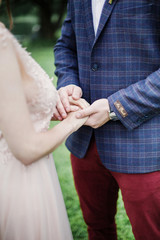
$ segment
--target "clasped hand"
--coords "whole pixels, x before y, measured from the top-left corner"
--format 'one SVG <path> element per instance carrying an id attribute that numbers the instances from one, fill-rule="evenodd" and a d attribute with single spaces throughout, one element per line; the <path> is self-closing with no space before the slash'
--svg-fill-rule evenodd
<path id="1" fill-rule="evenodd" d="M 66 118 L 70 112 L 75 112 L 75 115 L 77 119 L 87 118 L 84 124 L 93 128 L 97 128 L 108 122 L 110 120 L 109 115 L 109 105 L 108 100 L 104 98 L 97 100 L 90 105 L 85 99 L 81 98 L 82 94 L 82 92 L 81 88 L 75 85 L 68 85 L 68 86 L 60 88 L 58 91 L 59 95 L 59 98 L 57 104 L 56 111 L 54 115 L 54 119 L 58 120 L 62 120 Z"/>

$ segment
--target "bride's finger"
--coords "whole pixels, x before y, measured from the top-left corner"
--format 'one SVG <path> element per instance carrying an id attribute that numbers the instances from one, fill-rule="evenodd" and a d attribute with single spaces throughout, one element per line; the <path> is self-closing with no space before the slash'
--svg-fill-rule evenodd
<path id="1" fill-rule="evenodd" d="M 87 107 L 91 105 L 85 100 L 86 99 L 81 98 L 77 100 L 75 100 L 71 97 L 69 97 L 69 100 L 70 104 L 73 104 L 80 107 L 82 109 Z"/>
<path id="2" fill-rule="evenodd" d="M 91 105 L 84 99 L 83 98 L 79 99 L 79 100 L 84 108 L 89 107 Z"/>
<path id="3" fill-rule="evenodd" d="M 70 105 L 70 108 L 71 112 L 78 111 L 80 108 L 76 105 Z"/>
<path id="4" fill-rule="evenodd" d="M 91 106 L 90 105 L 86 100 L 81 98 L 81 99 L 78 100 L 78 102 L 79 106 L 83 109 L 89 107 L 87 106 Z"/>

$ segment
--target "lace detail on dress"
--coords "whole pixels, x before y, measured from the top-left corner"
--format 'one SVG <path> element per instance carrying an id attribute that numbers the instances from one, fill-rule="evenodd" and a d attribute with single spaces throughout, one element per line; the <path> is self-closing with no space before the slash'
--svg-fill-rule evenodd
<path id="1" fill-rule="evenodd" d="M 30 111 L 33 122 L 36 122 L 36 129 L 38 130 L 46 128 L 48 128 L 50 119 L 53 115 L 57 99 L 57 92 L 54 86 L 53 85 L 52 81 L 46 73 L 35 60 L 31 57 L 29 53 L 19 45 L 16 39 L 14 39 L 14 43 L 17 50 L 22 61 L 22 62 L 27 74 L 33 79 L 36 84 L 36 89 L 33 96 L 31 97 L 26 94 L 27 102 L 29 106 Z"/>
<path id="2" fill-rule="evenodd" d="M 9 149 L 7 144 L 4 138 L 3 139 L 3 135 L 1 131 L 0 132 L 0 163 L 1 163 L 5 166 L 10 158 L 13 157 L 13 156 L 10 150 Z"/>
<path id="3" fill-rule="evenodd" d="M 12 158 L 13 158 L 13 156 L 10 150 L 9 149 L 7 144 L 4 138 L 3 137 L 0 141 L 0 163 L 1 163 L 5 165 L 6 165 L 9 159 Z"/>
<path id="4" fill-rule="evenodd" d="M 4 48 L 6 45 L 6 39 L 10 39 L 16 52 L 17 57 L 19 62 L 23 67 L 25 72 L 28 77 L 26 82 L 29 83 L 29 87 L 25 89 L 26 100 L 30 114 L 31 119 L 33 123 L 35 130 L 38 132 L 46 131 L 48 128 L 55 109 L 57 98 L 57 91 L 53 85 L 52 81 L 46 73 L 34 59 L 30 55 L 19 43 L 11 33 L 0 23 L 0 44 L 2 43 Z M 12 154 L 12 158 L 13 160 L 13 155 L 10 151 L 1 131 L 0 132 L 0 162 L 6 163 L 9 158 L 10 160 Z"/>
<path id="5" fill-rule="evenodd" d="M 12 37 L 13 43 L 14 46 L 18 56 L 25 70 L 25 71 L 28 75 L 34 82 L 33 86 L 35 89 L 31 96 L 30 92 L 26 92 L 26 95 L 27 103 L 29 107 L 31 118 L 34 124 L 36 131 L 43 131 L 49 127 L 50 120 L 53 115 L 55 109 L 57 98 L 57 91 L 53 85 L 52 81 L 47 74 L 41 67 L 30 55 L 31 54 L 26 51 L 26 49 L 21 46 L 18 41 L 14 38 L 12 34 L 8 31 L 9 35 Z"/>

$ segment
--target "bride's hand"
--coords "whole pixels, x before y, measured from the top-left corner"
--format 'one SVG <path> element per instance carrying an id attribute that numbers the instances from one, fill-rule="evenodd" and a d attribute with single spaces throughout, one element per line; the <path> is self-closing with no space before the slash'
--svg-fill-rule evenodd
<path id="1" fill-rule="evenodd" d="M 79 129 L 81 126 L 85 124 L 89 117 L 88 115 L 86 119 L 86 117 L 81 119 L 83 121 L 76 121 L 78 120 L 76 116 L 76 115 L 78 111 L 75 112 L 75 109 L 74 111 L 70 110 L 73 112 L 68 113 L 68 117 L 67 117 L 71 124 L 72 122 L 73 126 L 73 129 L 75 129 L 75 131 Z M 71 105 L 71 110 L 72 108 L 72 107 L 76 107 L 76 106 L 80 109 L 78 110 L 84 109 L 90 106 L 90 105 L 85 99 L 81 98 L 77 100 L 75 100 L 71 97 L 69 97 L 69 102 Z"/>
<path id="2" fill-rule="evenodd" d="M 70 95 L 69 100 L 69 104 L 70 102 L 71 106 L 76 106 L 80 108 L 80 109 L 84 109 L 90 106 L 90 105 L 85 99 L 81 98 L 77 100 L 74 100 Z"/>
<path id="3" fill-rule="evenodd" d="M 88 118 L 89 117 L 86 117 L 79 119 L 76 117 L 76 113 L 78 112 L 70 112 L 69 114 L 68 112 L 67 118 L 62 121 L 67 121 L 67 124 L 71 125 L 71 127 L 73 130 L 74 131 L 78 130 L 82 125 L 84 125 Z"/>

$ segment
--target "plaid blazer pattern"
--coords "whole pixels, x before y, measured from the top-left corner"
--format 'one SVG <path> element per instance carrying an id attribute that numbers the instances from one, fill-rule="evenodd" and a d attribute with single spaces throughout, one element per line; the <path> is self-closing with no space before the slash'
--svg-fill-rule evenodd
<path id="1" fill-rule="evenodd" d="M 96 37 L 94 33 L 91 5 L 91 0 L 69 0 L 68 6 L 67 16 L 62 27 L 62 34 L 55 47 L 55 57 L 56 73 L 58 77 L 58 88 L 70 84 L 74 84 L 82 88 L 84 98 L 91 103 L 100 98 L 108 98 L 111 109 L 115 111 L 120 121 L 115 122 L 111 121 L 96 130 L 86 126 L 81 128 L 67 139 L 66 144 L 69 150 L 77 157 L 82 158 L 86 153 L 92 134 L 94 134 L 96 140 L 97 148 L 102 162 L 109 170 L 126 173 L 145 173 L 160 170 L 160 1 L 154 0 L 113 0 L 111 4 L 106 0 L 102 13 Z"/>

